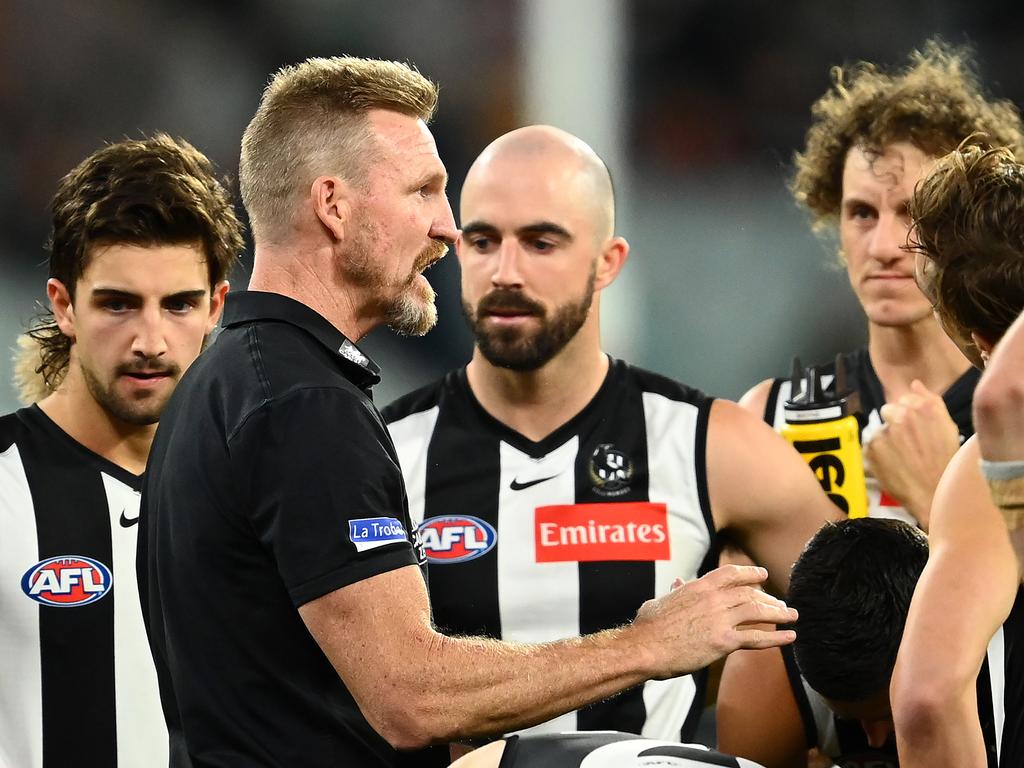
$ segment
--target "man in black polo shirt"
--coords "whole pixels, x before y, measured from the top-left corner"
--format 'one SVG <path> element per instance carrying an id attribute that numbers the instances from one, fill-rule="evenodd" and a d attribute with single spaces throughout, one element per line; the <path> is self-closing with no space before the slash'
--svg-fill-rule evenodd
<path id="1" fill-rule="evenodd" d="M 436 102 L 436 87 L 406 65 L 337 57 L 310 60 L 275 75 L 243 137 L 239 182 L 256 243 L 250 292 L 229 297 L 221 338 L 191 369 L 161 421 L 144 490 L 139 563 L 145 609 L 171 735 L 171 765 L 385 766 L 395 764 L 396 750 L 529 726 L 645 681 L 690 672 L 739 647 L 765 647 L 791 642 L 794 633 L 752 629 L 749 622 L 793 622 L 796 613 L 755 587 L 767 576 L 761 568 L 723 568 L 644 604 L 633 624 L 593 635 L 537 646 L 441 636 L 433 628 L 398 461 L 387 431 L 367 394 L 379 371 L 352 343 L 382 322 L 410 335 L 424 333 L 434 322 L 433 292 L 421 274 L 458 235 L 445 192 L 446 174 L 426 125 Z"/>

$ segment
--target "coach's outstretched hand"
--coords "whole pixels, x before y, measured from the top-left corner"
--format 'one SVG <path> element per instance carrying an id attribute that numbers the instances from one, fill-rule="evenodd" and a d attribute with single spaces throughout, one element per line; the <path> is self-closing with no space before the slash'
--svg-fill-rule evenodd
<path id="1" fill-rule="evenodd" d="M 642 604 L 633 625 L 638 630 L 651 632 L 657 639 L 648 646 L 655 655 L 653 678 L 664 679 L 695 671 L 739 648 L 758 649 L 790 644 L 797 636 L 793 630 L 766 629 L 763 625 L 793 623 L 797 618 L 797 612 L 759 587 L 768 578 L 766 569 L 754 566 L 725 565 L 692 582 L 684 583 L 677 580 L 669 594 Z"/>

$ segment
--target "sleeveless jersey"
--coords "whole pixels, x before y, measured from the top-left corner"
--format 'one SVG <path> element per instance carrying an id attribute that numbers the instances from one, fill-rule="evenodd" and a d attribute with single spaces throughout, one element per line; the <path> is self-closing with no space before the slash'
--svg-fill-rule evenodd
<path id="1" fill-rule="evenodd" d="M 984 672 L 988 674 L 990 696 L 986 700 L 979 685 L 979 712 L 989 710 L 994 732 L 994 743 L 989 750 L 999 757 L 995 765 L 1009 767 L 1024 765 L 1024 588 L 1018 587 L 1016 599 L 1008 616 L 989 644 Z"/>
<path id="2" fill-rule="evenodd" d="M 883 388 L 871 363 L 867 349 L 860 349 L 842 356 L 846 364 L 848 386 L 859 391 L 861 411 L 856 414 L 861 430 L 861 443 L 866 444 L 883 424 L 880 414 L 881 407 L 885 402 Z M 959 431 L 962 443 L 974 433 L 971 415 L 971 403 L 973 392 L 981 373 L 972 366 L 955 381 L 943 395 L 944 402 Z M 869 513 L 871 517 L 896 518 L 915 525 L 919 522 L 895 499 L 885 492 L 865 466 Z M 787 379 L 774 379 L 767 400 L 763 419 L 778 431 L 785 425 L 784 403 L 793 396 L 791 382 Z M 834 375 L 834 362 L 820 367 L 823 387 L 830 384 Z"/>
<path id="3" fill-rule="evenodd" d="M 0 765 L 22 768 L 46 768 L 71 765 L 120 766 L 167 765 L 168 736 L 159 700 L 156 674 L 142 618 L 136 576 L 136 551 L 141 479 L 90 451 L 67 435 L 35 405 L 0 418 Z"/>
<path id="4" fill-rule="evenodd" d="M 675 577 L 692 579 L 708 569 L 714 535 L 705 474 L 705 443 L 711 399 L 691 388 L 614 360 L 599 392 L 580 413 L 540 442 L 531 441 L 490 416 L 471 394 L 464 368 L 395 402 L 383 411 L 398 452 L 408 493 L 410 513 L 427 553 L 430 595 L 436 625 L 446 633 L 483 635 L 522 642 L 543 642 L 594 632 L 631 622 L 643 601 L 668 592 Z M 703 703 L 703 675 L 650 682 L 605 701 L 527 730 L 534 732 L 616 729 L 669 740 L 690 739 Z"/>
<path id="5" fill-rule="evenodd" d="M 976 683 L 979 719 L 989 768 L 1020 765 L 1022 742 L 1024 679 L 1020 674 L 1020 661 L 1010 656 L 1011 645 L 1016 644 L 1018 654 L 1024 627 L 1024 604 L 1020 589 L 1014 607 L 1006 622 L 997 632 L 990 643 Z M 899 764 L 895 741 L 891 740 L 881 748 L 871 747 L 859 722 L 838 718 L 828 706 L 825 699 L 810 687 L 798 670 L 792 645 L 781 649 L 791 689 L 794 695 L 804 728 L 807 748 L 816 747 L 842 768 L 898 768 Z"/>
<path id="6" fill-rule="evenodd" d="M 508 738 L 498 768 L 757 768 L 761 765 L 747 759 L 728 756 L 699 745 L 642 739 L 630 733 L 600 732 L 547 734 Z"/>

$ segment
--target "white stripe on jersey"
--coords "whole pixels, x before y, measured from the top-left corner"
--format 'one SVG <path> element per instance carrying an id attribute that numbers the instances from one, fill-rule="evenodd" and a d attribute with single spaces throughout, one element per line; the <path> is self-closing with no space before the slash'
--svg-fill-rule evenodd
<path id="1" fill-rule="evenodd" d="M 1001 750 L 1005 717 L 1005 685 L 1006 681 L 1004 629 L 1001 625 L 990 641 L 987 650 L 990 677 L 993 717 L 995 736 L 997 766 L 1001 757 Z"/>
<path id="2" fill-rule="evenodd" d="M 21 591 L 21 579 L 24 573 L 38 561 L 35 517 L 31 494 L 17 446 L 13 445 L 0 455 L 0 487 L 5 490 L 0 496 L 0 633 L 0 721 L 3 725 L 0 736 L 5 732 L 18 737 L 11 743 L 0 738 L 0 765 L 23 768 L 42 768 L 42 703 L 38 605 Z M 26 559 L 27 553 L 37 553 L 30 561 Z"/>
<path id="3" fill-rule="evenodd" d="M 411 521 L 414 528 L 423 523 L 427 466 L 427 447 L 432 437 L 440 409 L 439 405 L 424 411 L 413 414 L 399 421 L 389 424 L 388 428 L 397 452 L 406 487 Z M 452 514 L 462 514 L 464 510 L 453 510 Z"/>
<path id="4" fill-rule="evenodd" d="M 164 765 L 169 760 L 167 730 L 153 730 L 153 724 L 163 723 L 156 671 L 151 654 L 145 642 L 117 643 L 114 661 L 118 764 L 126 766 L 147 764 Z M 145 638 L 146 634 L 137 586 L 136 558 L 138 523 L 126 528 L 121 523 L 122 514 L 127 521 L 138 519 L 141 494 L 113 477 L 101 472 L 110 516 L 113 564 L 112 582 L 115 586 L 114 619 L 114 638 L 138 637 Z"/>
<path id="5" fill-rule="evenodd" d="M 699 409 L 691 404 L 674 400 L 646 391 L 643 396 L 649 475 L 648 498 L 672 500 L 668 520 L 671 543 L 671 560 L 655 561 L 655 596 L 669 593 L 674 578 L 696 574 L 711 542 L 706 522 L 691 511 L 700 509 L 699 485 L 693 456 Z M 649 681 L 644 684 L 643 695 L 647 716 L 641 735 L 653 738 L 671 738 L 685 718 L 696 692 L 696 685 L 692 676 L 662 681 Z"/>
<path id="6" fill-rule="evenodd" d="M 536 563 L 534 525 L 523 525 L 506 514 L 498 518 L 498 583 L 502 585 L 498 595 L 503 640 L 516 642 L 544 642 L 579 636 L 579 567 L 577 562 Z M 500 445 L 500 462 L 499 509 L 534 509 L 539 506 L 575 503 L 576 494 L 574 466 L 579 444 L 578 435 L 540 459 L 535 459 L 502 441 Z M 525 733 L 549 733 L 577 729 L 577 717 L 574 711 L 520 732 Z M 524 483 L 541 478 L 551 478 L 521 490 L 511 490 L 513 480 Z M 544 602 L 537 602 L 536 594 L 545 594 Z"/>

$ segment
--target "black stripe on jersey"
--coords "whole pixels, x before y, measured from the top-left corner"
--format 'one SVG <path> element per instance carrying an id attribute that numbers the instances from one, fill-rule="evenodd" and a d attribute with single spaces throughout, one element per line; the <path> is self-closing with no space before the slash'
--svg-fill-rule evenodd
<path id="1" fill-rule="evenodd" d="M 79 765 L 83 755 L 88 755 L 90 764 L 108 766 L 117 765 L 114 677 L 114 590 L 97 602 L 77 607 L 39 606 L 43 723 L 43 766 Z M 113 557 L 108 513 L 102 515 L 104 523 L 97 525 L 96 509 L 108 510 L 101 474 L 91 462 L 54 466 L 52 456 L 40 455 L 37 441 L 18 442 L 34 506 L 40 560 L 63 555 L 81 555 L 97 559 L 112 570 Z M 48 466 L 61 476 L 59 485 L 45 471 Z"/>
<path id="2" fill-rule="evenodd" d="M 707 439 L 710 414 L 714 399 L 707 398 L 700 401 L 698 408 L 698 417 L 695 429 L 695 439 L 694 460 L 699 502 L 712 545 L 710 550 L 719 550 L 721 545 L 716 534 L 716 526 L 712 515 L 707 475 Z M 701 575 L 717 566 L 718 552 L 715 552 L 715 565 L 701 572 Z"/>
<path id="3" fill-rule="evenodd" d="M 794 696 L 804 729 L 806 746 L 810 748 L 823 746 L 818 743 L 818 731 L 812 708 L 809 701 L 800 673 L 795 660 L 795 656 L 792 646 L 788 645 L 780 648 L 790 688 Z"/>
<path id="4" fill-rule="evenodd" d="M 708 427 L 713 398 L 700 399 L 695 435 L 694 463 L 699 503 L 709 534 L 711 544 L 698 570 L 698 576 L 702 576 L 718 567 L 723 543 L 721 538 L 717 534 L 712 514 L 706 468 Z M 696 687 L 693 704 L 684 721 L 680 737 L 682 741 L 692 741 L 698 727 L 707 693 L 709 673 L 707 667 L 692 674 Z"/>
<path id="5" fill-rule="evenodd" d="M 737 760 L 733 757 L 719 753 L 706 751 L 698 748 L 688 747 L 684 745 L 672 746 L 659 746 L 644 750 L 638 753 L 637 758 L 662 756 L 684 758 L 690 761 L 699 761 L 699 764 L 709 766 L 719 766 L 725 768 L 736 768 L 738 764 Z"/>
<path id="6" fill-rule="evenodd" d="M 998 762 L 996 752 L 995 726 L 992 702 L 991 687 L 988 659 L 985 658 L 979 671 L 976 684 L 976 694 L 979 720 L 986 752 L 986 759 L 988 768 L 997 768 Z"/>
<path id="7" fill-rule="evenodd" d="M 766 402 L 764 412 L 762 416 L 763 420 L 768 424 L 774 426 L 777 403 L 781 387 L 784 379 L 775 378 L 772 382 Z"/>
<path id="8" fill-rule="evenodd" d="M 424 518 L 457 514 L 468 514 L 484 520 L 497 530 L 500 471 L 500 447 L 498 441 L 487 441 L 483 447 L 479 441 L 467 441 L 459 437 L 465 425 L 477 423 L 472 413 L 463 413 L 463 409 L 471 407 L 465 399 L 450 398 L 450 402 L 440 412 L 427 453 L 429 467 L 444 467 L 443 471 L 428 471 L 426 478 Z M 497 584 L 497 548 L 477 558 L 460 564 L 458 568 L 442 565 L 431 565 L 427 567 L 434 621 L 439 630 L 448 631 L 457 626 L 459 632 L 500 638 L 502 634 Z M 493 478 L 494 485 L 486 488 L 484 483 L 469 481 L 475 477 Z M 473 626 L 459 626 L 467 617 L 472 617 Z"/>
<path id="9" fill-rule="evenodd" d="M 580 635 L 586 635 L 610 627 L 621 626 L 632 621 L 639 606 L 655 594 L 655 562 L 579 562 L 579 573 Z M 603 424 L 582 434 L 575 466 L 576 503 L 649 501 L 647 452 L 628 457 L 633 465 L 633 479 L 625 493 L 612 497 L 598 492 L 590 473 L 591 459 L 602 444 L 612 442 L 622 445 L 646 446 L 646 426 L 640 391 L 630 388 L 628 399 L 616 409 L 614 422 L 605 428 Z M 578 716 L 578 730 L 601 730 L 613 721 L 617 730 L 640 733 L 647 717 L 640 686 L 580 710 Z"/>
<path id="10" fill-rule="evenodd" d="M 1024 766 L 1024 587 L 1018 587 L 1016 598 L 1010 612 L 1003 625 L 1004 661 L 1004 693 L 1002 714 L 1004 719 L 999 759 L 1000 766 Z"/>

